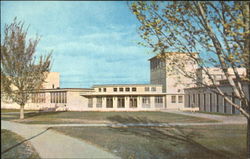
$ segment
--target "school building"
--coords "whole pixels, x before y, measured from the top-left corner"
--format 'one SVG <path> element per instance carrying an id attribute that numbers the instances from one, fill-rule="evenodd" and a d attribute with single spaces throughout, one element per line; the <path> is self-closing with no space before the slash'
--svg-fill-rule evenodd
<path id="1" fill-rule="evenodd" d="M 208 80 L 204 77 L 204 73 L 200 70 L 193 60 L 189 58 L 183 53 L 166 53 L 168 56 L 164 58 L 157 58 L 160 56 L 155 56 L 149 59 L 150 65 L 150 84 L 119 84 L 99 85 L 95 85 L 90 88 L 60 88 L 60 76 L 58 72 L 50 72 L 47 77 L 43 85 L 43 89 L 40 90 L 31 94 L 31 98 L 25 106 L 26 110 L 30 109 L 34 110 L 69 111 L 155 111 L 165 109 L 177 109 L 181 110 L 190 109 L 194 109 L 204 111 L 231 113 L 238 113 L 238 111 L 231 107 L 226 105 L 225 102 L 214 94 L 203 88 L 197 84 L 197 81 L 194 81 L 177 72 L 170 70 L 174 69 L 171 64 L 176 59 L 181 59 L 185 61 L 185 69 L 202 77 L 197 79 Z M 6 109 L 20 109 L 17 104 L 3 98 L 1 100 L 1 108 Z M 214 71 L 214 75 L 218 80 L 218 84 L 222 84 L 219 82 L 224 79 L 223 74 L 219 68 L 211 68 L 211 71 Z M 225 84 L 220 86 L 226 91 L 231 88 Z M 246 71 L 245 69 L 239 68 L 241 75 L 244 75 Z"/>

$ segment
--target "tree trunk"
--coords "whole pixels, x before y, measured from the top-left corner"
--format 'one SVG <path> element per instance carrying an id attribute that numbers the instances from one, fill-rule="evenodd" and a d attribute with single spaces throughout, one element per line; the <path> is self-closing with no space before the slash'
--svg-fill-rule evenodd
<path id="1" fill-rule="evenodd" d="M 20 108 L 20 119 L 24 119 L 24 105 L 21 105 Z"/>

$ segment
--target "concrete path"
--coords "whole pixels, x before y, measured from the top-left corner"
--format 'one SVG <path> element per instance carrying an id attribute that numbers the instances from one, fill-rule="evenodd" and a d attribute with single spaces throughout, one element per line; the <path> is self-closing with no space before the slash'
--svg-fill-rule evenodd
<path id="1" fill-rule="evenodd" d="M 43 127 L 39 127 L 31 125 L 15 123 L 16 122 L 5 121 L 1 120 L 1 129 L 5 129 L 9 130 L 18 134 L 26 139 L 30 139 L 29 140 L 36 150 L 41 158 L 54 158 L 52 159 L 59 158 L 107 158 L 120 158 L 110 153 L 100 149 L 81 140 L 68 136 L 61 134 Z"/>
<path id="2" fill-rule="evenodd" d="M 202 113 L 194 112 L 186 112 L 175 110 L 162 110 L 162 112 L 166 112 L 178 114 L 184 115 L 197 117 L 210 119 L 219 121 L 220 123 L 225 124 L 246 124 L 247 122 L 246 118 L 242 115 L 218 115 Z"/>

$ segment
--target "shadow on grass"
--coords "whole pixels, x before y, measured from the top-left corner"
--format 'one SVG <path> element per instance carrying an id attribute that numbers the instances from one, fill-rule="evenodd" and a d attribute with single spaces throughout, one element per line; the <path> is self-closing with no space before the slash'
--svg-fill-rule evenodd
<path id="1" fill-rule="evenodd" d="M 177 126 L 172 126 L 170 125 L 166 127 L 126 127 L 128 128 L 120 127 L 109 127 L 113 131 L 117 131 L 121 133 L 130 134 L 149 139 L 151 141 L 156 141 L 165 142 L 169 143 L 169 146 L 162 146 L 158 147 L 159 151 L 168 157 L 173 158 L 179 157 L 183 158 L 210 158 L 217 159 L 238 158 L 242 158 L 242 156 L 239 156 L 227 151 L 221 150 L 215 150 L 205 146 L 202 144 L 194 140 L 194 138 L 201 138 L 206 136 L 200 133 L 194 128 L 188 128 Z M 111 121 L 117 123 L 139 123 L 150 124 L 154 123 L 158 124 L 159 122 L 146 119 L 148 118 L 130 117 L 124 117 L 118 115 L 107 118 Z M 180 145 L 181 146 L 185 147 L 181 150 L 179 149 Z M 150 152 L 153 153 L 155 152 Z"/>
<path id="2" fill-rule="evenodd" d="M 24 143 L 25 142 L 30 140 L 41 135 L 50 129 L 50 127 L 45 130 L 33 136 L 18 143 L 2 151 L 1 154 L 2 155 L 11 150 Z"/>
<path id="3" fill-rule="evenodd" d="M 27 119 L 35 117 L 50 115 L 54 115 L 62 113 L 63 112 L 47 112 L 39 111 L 36 111 L 32 112 L 24 112 L 24 116 L 26 120 Z M 14 112 L 16 113 L 9 113 L 1 114 L 1 120 L 15 120 L 19 119 L 20 115 L 18 112 Z"/>

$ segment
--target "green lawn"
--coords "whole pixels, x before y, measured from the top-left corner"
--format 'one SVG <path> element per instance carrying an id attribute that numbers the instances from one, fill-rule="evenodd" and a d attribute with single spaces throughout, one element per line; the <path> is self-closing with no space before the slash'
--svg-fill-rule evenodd
<path id="1" fill-rule="evenodd" d="M 230 116 L 241 116 L 241 114 L 229 114 L 217 112 L 210 112 L 198 111 L 198 113 L 202 113 L 206 114 L 217 115 Z"/>
<path id="2" fill-rule="evenodd" d="M 243 159 L 246 154 L 245 148 L 246 144 L 246 125 L 220 125 L 218 126 L 189 126 L 183 127 L 161 128 L 154 128 L 150 127 L 148 128 L 138 127 L 122 128 L 100 127 L 57 127 L 53 129 L 61 133 L 78 138 L 97 146 L 114 154 L 123 158 L 139 158 L 148 159 L 155 158 L 160 159 L 171 158 L 200 159 L 204 158 L 213 159 L 238 159 L 242 158 Z"/>
<path id="3" fill-rule="evenodd" d="M 38 154 L 35 150 L 30 144 L 31 143 L 26 142 L 14 147 L 14 144 L 15 145 L 25 140 L 25 139 L 15 133 L 12 132 L 4 129 L 1 129 L 1 158 L 4 159 L 35 159 L 40 158 Z M 2 152 L 6 150 L 11 147 L 13 146 L 13 148 L 8 151 L 5 153 Z"/>
<path id="4" fill-rule="evenodd" d="M 19 122 L 30 124 L 49 124 L 82 123 L 160 123 L 165 122 L 163 123 L 178 122 L 215 122 L 217 121 L 203 118 L 194 117 L 163 112 L 31 112 L 25 114 L 25 119 L 23 120 L 19 120 L 19 114 L 10 114 L 12 115 L 7 114 L 3 114 L 2 113 L 1 118 L 5 120 L 13 120 Z"/>
<path id="5" fill-rule="evenodd" d="M 13 113 L 20 112 L 20 109 L 1 109 L 1 113 Z M 25 112 L 39 112 L 36 110 L 25 110 Z"/>

